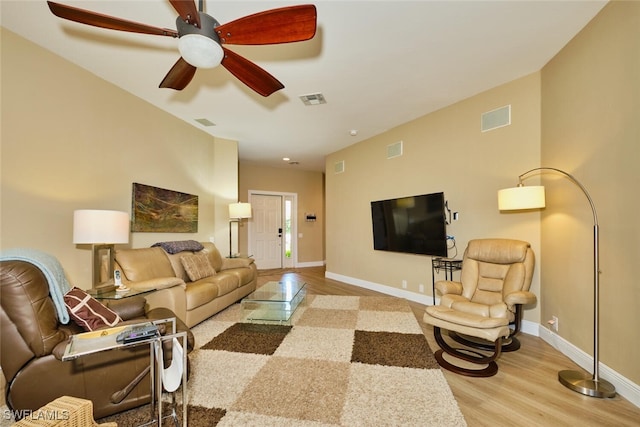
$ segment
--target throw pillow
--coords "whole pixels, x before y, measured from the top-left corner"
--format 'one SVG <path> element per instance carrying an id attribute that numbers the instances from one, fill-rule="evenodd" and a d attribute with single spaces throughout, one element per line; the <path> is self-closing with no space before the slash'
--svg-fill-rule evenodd
<path id="1" fill-rule="evenodd" d="M 122 320 L 116 313 L 105 306 L 85 292 L 77 287 L 73 287 L 69 292 L 64 295 L 64 301 L 70 316 L 76 323 L 86 331 L 92 331 L 104 327 L 112 327 Z"/>
<path id="2" fill-rule="evenodd" d="M 215 270 L 210 263 L 206 253 L 194 253 L 196 254 L 185 255 L 181 257 L 181 262 L 185 269 L 185 270 L 191 281 L 196 281 L 206 277 L 212 276 L 216 274 Z"/>

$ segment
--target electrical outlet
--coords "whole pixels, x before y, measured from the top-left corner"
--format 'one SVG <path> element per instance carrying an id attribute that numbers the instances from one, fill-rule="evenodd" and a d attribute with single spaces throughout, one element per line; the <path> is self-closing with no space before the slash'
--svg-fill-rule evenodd
<path id="1" fill-rule="evenodd" d="M 405 289 L 407 288 L 407 282 L 406 280 L 402 280 L 402 288 Z"/>
<path id="2" fill-rule="evenodd" d="M 424 293 L 424 286 L 423 284 L 419 284 L 419 292 Z"/>
<path id="3" fill-rule="evenodd" d="M 559 328 L 559 321 L 557 316 L 552 316 L 553 323 L 552 328 L 555 332 L 558 332 Z"/>

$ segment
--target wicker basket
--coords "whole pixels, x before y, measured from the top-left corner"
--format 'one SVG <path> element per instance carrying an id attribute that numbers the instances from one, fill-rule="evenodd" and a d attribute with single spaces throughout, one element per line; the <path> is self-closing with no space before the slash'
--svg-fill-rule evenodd
<path id="1" fill-rule="evenodd" d="M 58 398 L 14 424 L 14 426 L 25 427 L 91 427 L 95 426 L 110 427 L 117 427 L 117 423 L 108 423 L 100 424 L 96 423 L 93 417 L 93 403 L 89 400 L 66 396 Z"/>

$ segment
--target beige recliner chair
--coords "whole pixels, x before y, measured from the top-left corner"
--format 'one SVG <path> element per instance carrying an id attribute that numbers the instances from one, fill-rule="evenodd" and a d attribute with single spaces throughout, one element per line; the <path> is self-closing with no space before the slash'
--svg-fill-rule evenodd
<path id="1" fill-rule="evenodd" d="M 522 305 L 535 304 L 536 296 L 529 291 L 535 262 L 534 255 L 529 243 L 523 241 L 506 239 L 477 239 L 469 242 L 464 254 L 460 282 L 450 281 L 438 281 L 435 288 L 442 294 L 440 304 L 427 307 L 423 320 L 434 327 L 434 336 L 441 349 L 434 353 L 438 363 L 444 368 L 457 373 L 470 376 L 485 377 L 495 375 L 499 369 L 495 361 L 503 350 L 514 350 L 520 347 L 515 335 L 519 332 L 522 315 Z M 473 363 L 483 365 L 477 369 L 457 366 L 446 360 L 443 351 L 454 357 Z M 465 343 L 466 347 L 460 348 L 451 347 L 444 339 L 441 329 L 447 330 L 456 341 Z M 488 350 L 493 352 L 489 355 L 477 350 Z"/>

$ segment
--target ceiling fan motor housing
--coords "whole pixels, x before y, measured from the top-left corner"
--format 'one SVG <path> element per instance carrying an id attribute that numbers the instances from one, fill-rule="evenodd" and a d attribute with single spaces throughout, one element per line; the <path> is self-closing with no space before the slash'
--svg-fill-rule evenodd
<path id="1" fill-rule="evenodd" d="M 217 43 L 220 44 L 220 39 L 215 30 L 220 24 L 214 17 L 202 12 L 198 12 L 200 17 L 201 29 L 192 24 L 184 21 L 179 15 L 176 20 L 176 27 L 180 38 L 181 37 L 188 34 L 197 34 L 212 39 Z"/>

